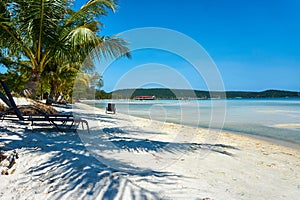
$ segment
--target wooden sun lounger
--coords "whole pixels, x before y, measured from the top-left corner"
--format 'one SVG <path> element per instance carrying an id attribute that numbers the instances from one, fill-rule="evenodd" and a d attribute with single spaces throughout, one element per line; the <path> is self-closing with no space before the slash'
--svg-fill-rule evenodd
<path id="1" fill-rule="evenodd" d="M 28 121 L 32 123 L 33 125 L 33 122 L 48 122 L 59 130 L 63 130 L 59 127 L 62 126 L 69 126 L 69 130 L 70 129 L 74 126 L 76 130 L 81 123 L 82 127 L 83 128 L 84 128 L 83 124 L 85 124 L 87 128 L 87 129 L 89 133 L 89 126 L 87 121 L 82 119 L 75 119 L 73 115 L 67 114 L 48 114 L 36 107 L 28 105 L 24 106 L 17 106 L 15 102 L 7 85 L 1 79 L 0 82 L 3 88 L 6 95 L 6 96 L 2 93 L 0 91 L 0 97 L 4 103 L 8 106 L 8 109 L 0 113 L 0 116 L 2 120 L 11 120 Z M 24 108 L 27 109 L 31 109 L 35 111 L 37 114 L 23 114 L 20 110 Z"/>

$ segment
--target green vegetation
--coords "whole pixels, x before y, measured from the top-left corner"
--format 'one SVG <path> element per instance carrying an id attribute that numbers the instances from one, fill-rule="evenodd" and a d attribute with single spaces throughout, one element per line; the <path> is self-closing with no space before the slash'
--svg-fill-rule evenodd
<path id="1" fill-rule="evenodd" d="M 258 92 L 234 91 L 218 92 L 212 91 L 212 92 L 200 90 L 177 89 L 157 88 L 145 89 L 141 88 L 135 89 L 124 89 L 118 90 L 108 93 L 102 90 L 98 90 L 90 88 L 90 89 L 86 90 L 83 96 L 88 99 L 133 99 L 137 96 L 155 96 L 155 99 L 164 99 L 168 100 L 179 99 L 185 100 L 192 99 L 203 99 L 218 98 L 222 99 L 227 98 L 227 99 L 240 98 L 287 98 L 285 97 L 294 98 L 300 98 L 300 93 L 298 92 L 278 90 L 269 90 Z"/>
<path id="2" fill-rule="evenodd" d="M 1 79 L 7 82 L 10 88 L 14 91 L 28 97 L 35 98 L 37 94 L 42 96 L 46 91 L 56 101 L 61 95 L 68 99 L 71 96 L 75 78 L 79 73 L 79 78 L 83 87 L 88 88 L 92 84 L 97 87 L 102 84 L 100 75 L 94 72 L 94 66 L 92 61 L 96 58 L 100 59 L 110 57 L 129 56 L 126 42 L 120 38 L 104 36 L 100 36 L 100 28 L 103 24 L 98 21 L 99 17 L 107 14 L 108 10 L 114 11 L 116 4 L 114 0 L 90 0 L 77 11 L 72 10 L 72 0 L 2 0 L 0 3 L 0 67 L 8 69 L 6 73 L 1 75 Z"/>
<path id="3" fill-rule="evenodd" d="M 296 97 L 300 98 L 300 94 L 297 92 L 288 91 L 272 90 L 268 90 L 260 92 L 254 92 L 232 91 L 228 91 L 224 93 L 222 92 L 212 92 L 196 90 L 175 89 L 156 88 L 152 89 L 129 89 L 117 90 L 111 93 L 98 92 L 95 96 L 96 99 L 101 99 L 104 97 L 103 93 L 107 97 L 115 99 L 132 99 L 136 96 L 154 96 L 158 99 L 199 99 L 220 98 L 279 98 L 292 97 Z"/>

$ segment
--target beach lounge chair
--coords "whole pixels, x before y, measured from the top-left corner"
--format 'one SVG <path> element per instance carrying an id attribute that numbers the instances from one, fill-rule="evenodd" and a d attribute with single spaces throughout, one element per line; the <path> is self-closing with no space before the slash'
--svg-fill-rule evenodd
<path id="1" fill-rule="evenodd" d="M 33 122 L 48 122 L 59 130 L 62 130 L 60 126 L 67 126 L 70 130 L 73 126 L 75 129 L 73 130 L 76 130 L 81 123 L 82 127 L 83 128 L 84 128 L 83 124 L 85 124 L 87 128 L 87 129 L 89 133 L 89 126 L 87 121 L 86 120 L 74 118 L 74 116 L 70 114 L 48 114 L 43 111 L 37 107 L 29 105 L 23 106 L 17 106 L 15 102 L 7 85 L 1 79 L 0 82 L 3 88 L 6 95 L 6 96 L 2 93 L 0 91 L 0 97 L 4 103 L 8 106 L 8 109 L 0 113 L 0 116 L 2 120 L 10 120 L 29 121 L 33 126 Z M 25 108 L 26 109 L 30 109 L 34 110 L 36 114 L 25 114 L 20 111 Z"/>
<path id="2" fill-rule="evenodd" d="M 108 106 L 106 108 L 106 115 L 107 113 L 111 113 L 115 114 L 116 113 L 116 109 L 115 104 L 111 103 L 108 103 Z"/>

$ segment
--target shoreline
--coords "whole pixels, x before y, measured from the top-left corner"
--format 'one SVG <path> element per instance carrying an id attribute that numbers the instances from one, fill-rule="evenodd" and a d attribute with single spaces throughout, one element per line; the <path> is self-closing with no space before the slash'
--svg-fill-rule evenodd
<path id="1" fill-rule="evenodd" d="M 118 112 L 116 115 L 108 115 L 120 121 L 125 120 L 130 122 L 122 130 L 122 135 L 129 132 L 130 137 L 152 142 L 161 141 L 170 143 L 170 147 L 174 143 L 179 144 L 196 145 L 200 145 L 200 149 L 195 152 L 186 149 L 179 154 L 175 152 L 175 157 L 166 153 L 162 154 L 155 151 L 152 153 L 145 151 L 156 156 L 147 157 L 144 153 L 142 157 L 137 156 L 132 158 L 132 154 L 109 153 L 108 156 L 112 156 L 117 159 L 125 160 L 129 163 L 134 163 L 133 166 L 140 166 L 139 159 L 146 163 L 146 166 L 150 165 L 152 169 L 157 169 L 155 164 L 164 165 L 161 169 L 185 175 L 198 177 L 196 183 L 202 186 L 206 184 L 198 178 L 206 180 L 214 186 L 212 188 L 205 186 L 203 187 L 214 192 L 207 195 L 215 199 L 242 199 L 252 199 L 256 197 L 271 199 L 292 196 L 291 200 L 296 198 L 295 194 L 300 194 L 300 158 L 299 149 L 284 146 L 268 141 L 255 138 L 245 134 L 235 133 L 228 131 L 217 131 L 165 122 L 156 121 L 127 115 Z M 241 190 L 236 197 L 232 192 L 232 187 L 237 187 L 237 191 Z M 105 109 L 95 108 L 97 113 L 104 113 Z M 160 160 L 156 160 L 158 157 L 172 163 L 169 165 Z M 284 180 L 291 181 L 292 185 L 286 182 L 283 186 L 281 182 Z M 171 135 L 177 131 L 181 135 L 175 137 Z M 135 130 L 140 130 L 138 135 L 130 133 Z M 217 179 L 220 185 L 213 184 Z M 240 189 L 243 184 L 247 185 L 244 189 Z M 106 152 L 100 155 L 106 157 Z M 274 180 L 278 182 L 272 186 Z M 289 178 L 282 177 L 288 175 Z M 288 185 L 291 189 L 286 189 Z M 224 187 L 227 188 L 224 192 Z M 177 161 L 170 161 L 175 159 Z M 188 188 L 191 186 L 184 186 Z M 279 193 L 275 192 L 277 189 Z"/>
<path id="2" fill-rule="evenodd" d="M 51 127 L 46 127 L 36 124 L 32 126 L 22 123 L 16 123 L 5 121 L 0 128 L 0 140 L 7 146 L 3 149 L 16 150 L 19 156 L 9 175 L 2 175 L 0 189 L 0 199 L 86 199 L 156 199 L 203 199 L 207 197 L 214 200 L 231 199 L 297 199 L 300 195 L 300 154 L 298 150 L 249 137 L 249 136 L 185 126 L 172 123 L 166 123 L 134 117 L 119 113 L 115 114 L 105 114 L 105 110 L 92 107 L 86 104 L 76 103 L 72 107 L 73 114 L 89 121 L 90 133 L 80 128 L 76 131 L 59 132 Z M 58 111 L 71 111 L 67 108 L 58 107 Z"/>
<path id="3" fill-rule="evenodd" d="M 177 122 L 169 122 L 165 121 L 165 122 L 153 119 L 155 120 L 152 121 L 163 124 L 165 123 L 168 124 L 172 124 L 178 126 L 187 127 L 196 129 L 209 131 L 221 133 L 231 134 L 244 137 L 255 140 L 257 140 L 275 145 L 277 145 L 295 150 L 300 151 L 300 145 L 296 143 L 293 143 L 288 141 L 284 141 L 277 139 L 253 134 L 244 132 L 230 130 L 222 128 L 223 129 L 218 129 L 205 127 L 189 125 L 176 123 Z M 138 119 L 146 121 L 151 121 L 152 119 L 151 120 L 146 118 L 141 117 L 127 114 L 123 113 L 116 113 L 118 114 L 125 118 L 131 118 Z M 99 108 L 100 107 L 95 107 L 89 104 L 83 103 L 76 103 L 86 106 L 88 106 L 99 111 L 101 113 L 105 113 L 105 109 Z"/>
<path id="4" fill-rule="evenodd" d="M 221 131 L 228 132 L 234 134 L 242 135 L 247 136 L 254 139 L 257 139 L 269 142 L 286 147 L 298 150 L 300 150 L 300 144 L 293 142 L 289 140 L 285 140 L 278 138 L 259 135 L 255 133 L 248 133 L 244 131 L 233 130 L 229 128 L 223 127 L 221 128 L 223 129 L 212 128 L 205 126 L 197 126 L 189 124 L 183 124 L 172 121 L 168 121 L 167 123 L 172 123 L 177 125 L 181 125 L 196 128 L 205 129 L 215 131 Z M 130 116 L 144 119 L 149 120 L 147 117 L 131 115 L 127 113 L 122 113 L 122 114 Z M 290 125 L 280 124 L 279 123 L 278 127 L 275 125 L 272 127 L 279 128 L 280 128 L 288 126 L 289 127 L 293 125 L 294 126 L 296 125 L 294 124 Z M 105 110 L 101 108 L 93 106 L 88 103 L 84 103 L 86 102 L 84 101 L 80 103 L 102 110 L 102 112 L 105 112 Z M 116 104 L 127 104 L 128 102 L 121 102 L 117 101 Z M 141 104 L 141 102 L 129 102 L 129 105 L 130 104 L 134 104 L 136 103 Z M 164 123 L 164 121 L 162 121 L 155 119 L 150 119 L 160 122 Z M 147 101 L 146 100 L 145 104 L 151 104 L 151 102 Z M 91 101 L 92 102 L 96 102 L 93 100 L 87 100 L 87 102 Z M 109 102 L 109 98 L 108 100 L 104 100 Z M 299 124 L 295 124 L 297 125 L 299 126 Z"/>

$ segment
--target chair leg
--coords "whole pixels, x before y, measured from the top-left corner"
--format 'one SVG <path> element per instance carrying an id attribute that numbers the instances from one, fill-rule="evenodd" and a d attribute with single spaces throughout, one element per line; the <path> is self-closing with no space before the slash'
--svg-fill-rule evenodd
<path id="1" fill-rule="evenodd" d="M 70 130 L 74 124 L 75 126 L 76 124 L 74 120 L 69 127 Z M 65 123 L 67 123 L 66 121 Z"/>
<path id="2" fill-rule="evenodd" d="M 64 131 L 63 130 L 59 128 L 57 124 L 53 121 L 50 120 L 49 122 L 58 130 L 60 131 Z"/>
<path id="3" fill-rule="evenodd" d="M 78 126 L 81 122 L 82 128 L 84 131 L 84 123 L 86 125 L 88 133 L 90 134 L 89 126 L 87 121 L 83 120 L 83 121 L 78 122 Z"/>
<path id="4" fill-rule="evenodd" d="M 85 121 L 85 123 L 87 127 L 88 132 L 90 135 L 90 132 L 89 125 L 87 121 Z"/>

